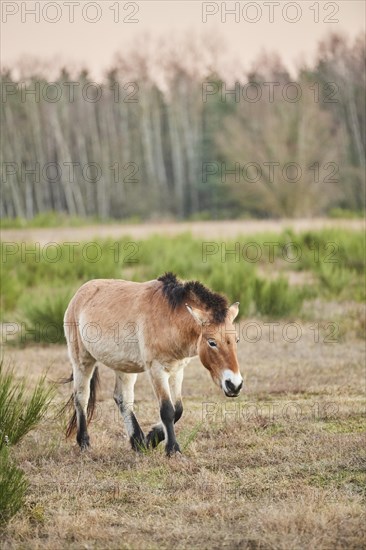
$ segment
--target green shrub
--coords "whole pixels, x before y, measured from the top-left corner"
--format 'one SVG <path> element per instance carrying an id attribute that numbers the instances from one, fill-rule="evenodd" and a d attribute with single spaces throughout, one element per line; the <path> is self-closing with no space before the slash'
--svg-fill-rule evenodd
<path id="1" fill-rule="evenodd" d="M 60 244 L 57 249 L 50 243 L 50 251 L 47 244 L 42 247 L 29 243 L 21 243 L 14 253 L 7 252 L 4 242 L 1 247 L 2 259 L 2 276 L 9 288 L 9 294 L 2 302 L 4 311 L 12 311 L 17 308 L 20 296 L 24 295 L 29 288 L 43 288 L 46 280 L 48 288 L 66 286 L 76 288 L 86 281 L 96 278 L 123 278 L 123 268 L 134 266 L 136 263 L 129 263 L 130 259 L 139 259 L 139 251 L 136 243 L 127 237 L 116 241 L 105 239 L 96 241 L 76 243 L 74 249 L 66 244 Z"/>
<path id="2" fill-rule="evenodd" d="M 366 264 L 365 236 L 363 232 L 334 229 L 327 229 L 320 231 L 307 231 L 300 235 L 298 239 L 303 252 L 302 257 L 302 266 L 317 272 L 321 269 L 322 264 L 333 265 L 350 269 L 354 269 L 359 273 L 363 273 Z"/>
<path id="3" fill-rule="evenodd" d="M 50 344 L 57 343 L 65 343 L 65 339 L 63 327 L 63 321 L 65 312 L 71 297 L 71 291 L 59 290 L 55 289 L 52 295 L 37 300 L 35 297 L 27 300 L 22 307 L 23 313 L 23 319 L 25 319 L 26 332 L 21 334 L 22 343 L 31 341 L 33 342 Z"/>
<path id="4" fill-rule="evenodd" d="M 3 363 L 0 363 L 0 524 L 6 523 L 22 506 L 26 490 L 28 485 L 23 472 L 16 466 L 11 457 L 11 446 L 19 441 L 31 430 L 36 427 L 45 414 L 53 396 L 54 392 L 53 387 L 46 387 L 45 378 L 41 378 L 31 395 L 27 397 L 25 389 L 26 381 L 16 381 L 12 370 L 4 371 Z"/>
<path id="5" fill-rule="evenodd" d="M 364 285 L 359 283 L 356 272 L 341 266 L 332 264 L 321 264 L 320 268 L 318 272 L 319 282 L 323 290 L 323 294 L 327 297 L 335 296 L 339 299 L 346 299 L 351 297 L 355 299 L 363 300 L 365 293 Z"/>
<path id="6" fill-rule="evenodd" d="M 339 219 L 359 219 L 364 217 L 364 212 L 361 210 L 351 210 L 343 208 L 333 208 L 329 210 L 328 215 L 330 218 Z"/>
<path id="7" fill-rule="evenodd" d="M 302 303 L 302 297 L 300 289 L 290 288 L 288 282 L 285 278 L 281 277 L 279 279 L 272 281 L 266 281 L 258 278 L 255 284 L 254 298 L 257 312 L 263 315 L 271 317 L 286 317 L 292 314 L 299 313 L 300 307 Z"/>
<path id="8" fill-rule="evenodd" d="M 60 243 L 61 258 L 56 261 L 47 261 L 47 252 L 42 254 L 38 258 L 31 254 L 22 259 L 20 251 L 17 255 L 8 253 L 2 264 L 2 273 L 5 286 L 2 306 L 5 313 L 24 311 L 24 302 L 29 301 L 31 306 L 26 308 L 27 318 L 31 325 L 58 322 L 60 338 L 54 341 L 64 342 L 61 327 L 61 318 L 67 303 L 59 295 L 61 289 L 69 288 L 75 291 L 84 282 L 94 278 L 121 278 L 143 281 L 155 278 L 167 271 L 172 271 L 184 279 L 196 279 L 218 291 L 227 294 L 230 300 L 241 301 L 240 315 L 250 314 L 253 310 L 257 267 L 264 273 L 274 270 L 285 277 L 288 271 L 311 271 L 319 283 L 311 283 L 314 296 L 339 299 L 339 289 L 345 286 L 340 299 L 359 300 L 364 299 L 365 238 L 362 232 L 331 228 L 321 230 L 296 233 L 291 229 L 284 230 L 281 234 L 265 233 L 254 235 L 240 235 L 234 240 L 222 242 L 220 238 L 214 243 L 215 253 L 203 257 L 203 243 L 214 240 L 207 237 L 201 240 L 188 233 L 173 236 L 153 235 L 142 241 L 134 242 L 132 238 L 126 237 L 117 240 L 107 239 L 95 240 L 101 254 L 95 261 L 89 259 L 88 254 L 95 254 L 92 247 L 87 254 L 85 249 L 91 243 L 78 243 L 70 260 L 70 247 Z M 262 253 L 257 261 L 252 261 L 244 255 L 244 246 L 249 243 L 257 243 Z M 48 302 L 43 298 L 39 305 L 36 300 L 40 292 L 49 294 L 52 290 L 56 298 Z M 235 249 L 235 241 L 240 245 L 237 257 L 229 252 Z M 274 257 L 270 259 L 268 250 L 272 243 L 274 247 Z M 292 263 L 287 256 L 297 258 L 297 251 L 300 257 Z M 44 338 L 39 341 L 51 341 L 53 334 Z M 283 248 L 293 242 L 293 250 L 289 247 Z M 257 298 L 260 302 L 269 298 Z M 225 245 L 228 253 L 222 251 Z M 259 305 L 258 311 L 264 309 Z M 264 293 L 273 292 L 267 289 Z M 289 288 L 285 293 L 291 293 Z M 57 311 L 58 304 L 61 310 Z"/>
<path id="9" fill-rule="evenodd" d="M 13 310 L 15 308 L 18 301 L 22 286 L 19 282 L 17 277 L 14 273 L 12 276 L 6 276 L 2 277 L 1 284 L 1 317 L 3 321 L 4 312 Z"/>
<path id="10" fill-rule="evenodd" d="M 245 316 L 251 313 L 253 302 L 256 277 L 255 271 L 251 265 L 243 263 L 232 263 L 218 264 L 205 281 L 209 287 L 218 292 L 222 292 L 226 294 L 231 302 L 240 301 L 239 317 Z"/>
<path id="11" fill-rule="evenodd" d="M 310 270 L 317 276 L 319 283 L 313 287 L 318 296 L 340 300 L 352 300 L 361 301 L 365 299 L 364 273 L 366 264 L 365 257 L 365 236 L 362 232 L 332 228 L 319 231 L 308 231 L 301 234 L 298 238 L 303 251 L 299 268 Z"/>
<path id="12" fill-rule="evenodd" d="M 16 466 L 9 455 L 9 449 L 5 447 L 0 448 L 0 525 L 6 523 L 22 506 L 24 502 L 25 493 L 28 486 L 26 479 L 22 470 Z"/>
<path id="13" fill-rule="evenodd" d="M 136 280 L 142 281 L 158 277 L 166 271 L 171 271 L 175 273 L 181 278 L 188 280 L 195 279 L 199 280 L 217 292 L 225 293 L 231 301 L 241 301 L 240 313 L 244 314 L 249 308 L 252 298 L 252 289 L 255 276 L 255 265 L 241 259 L 237 263 L 233 254 L 227 254 L 223 259 L 219 245 L 215 253 L 204 257 L 202 250 L 203 242 L 194 238 L 189 234 L 184 234 L 172 238 L 159 236 L 155 236 L 139 243 L 139 261 L 132 276 Z M 234 243 L 227 243 L 227 251 L 234 250 Z"/>
<path id="14" fill-rule="evenodd" d="M 43 417 L 53 396 L 53 389 L 46 386 L 44 377 L 41 378 L 31 396 L 27 398 L 26 391 L 26 383 L 24 380 L 20 381 L 16 381 L 12 370 L 4 371 L 2 362 L 0 365 L 0 449 L 7 444 L 14 444 L 18 442 L 32 429 L 36 426 Z"/>

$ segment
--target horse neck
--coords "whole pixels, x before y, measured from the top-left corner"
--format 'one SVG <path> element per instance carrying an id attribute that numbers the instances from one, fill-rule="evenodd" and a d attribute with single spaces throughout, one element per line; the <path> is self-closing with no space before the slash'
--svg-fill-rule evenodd
<path id="1" fill-rule="evenodd" d="M 182 322 L 182 316 L 177 312 L 174 316 L 174 320 L 172 320 L 177 329 L 180 347 L 185 350 L 189 350 L 187 357 L 197 355 L 198 352 L 197 349 L 198 340 L 202 330 L 196 321 L 190 316 L 189 317 L 185 316 Z"/>

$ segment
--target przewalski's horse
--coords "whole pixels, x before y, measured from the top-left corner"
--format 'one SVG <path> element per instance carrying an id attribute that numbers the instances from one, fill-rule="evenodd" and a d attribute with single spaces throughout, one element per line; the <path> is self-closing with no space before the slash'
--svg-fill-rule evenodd
<path id="1" fill-rule="evenodd" d="M 213 380 L 228 397 L 237 397 L 243 385 L 237 358 L 237 338 L 233 322 L 238 313 L 239 302 L 229 306 L 225 297 L 211 291 L 197 281 L 179 282 L 173 273 L 167 273 L 156 280 L 140 283 L 121 280 L 102 279 L 89 281 L 78 290 L 70 302 L 64 317 L 65 333 L 73 371 L 75 411 L 67 429 L 67 437 L 77 430 L 77 441 L 83 451 L 89 446 L 87 423 L 92 417 L 95 404 L 98 373 L 96 362 L 100 362 L 114 370 L 116 374 L 114 399 L 122 415 L 133 449 L 138 450 L 148 447 L 155 447 L 166 438 L 166 454 L 171 455 L 180 451 L 173 426 L 181 417 L 183 410 L 181 392 L 184 368 L 192 357 L 198 354 L 202 363 L 209 371 Z M 160 406 L 161 423 L 153 427 L 146 438 L 133 412 L 134 388 L 138 373 L 148 372 Z"/>

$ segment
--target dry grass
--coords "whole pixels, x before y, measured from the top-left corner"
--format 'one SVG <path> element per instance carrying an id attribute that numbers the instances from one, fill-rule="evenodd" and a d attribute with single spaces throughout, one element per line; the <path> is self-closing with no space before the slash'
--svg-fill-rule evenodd
<path id="1" fill-rule="evenodd" d="M 6 242 L 36 242 L 43 246 L 51 242 L 67 242 L 88 241 L 98 238 L 120 238 L 124 236 L 128 236 L 134 239 L 143 239 L 156 234 L 173 236 L 189 231 L 193 236 L 203 238 L 234 238 L 239 236 L 270 232 L 280 232 L 290 227 L 296 232 L 308 230 L 318 230 L 326 228 L 343 228 L 351 230 L 360 230 L 365 229 L 365 221 L 361 219 L 343 220 L 339 219 L 317 218 L 315 219 L 249 220 L 219 221 L 169 222 L 149 222 L 142 224 L 130 224 L 100 225 L 80 227 L 33 228 L 19 229 L 2 229 L 2 239 Z"/>
<path id="2" fill-rule="evenodd" d="M 365 524 L 362 517 L 365 503 L 364 418 L 364 342 L 349 334 L 335 344 L 315 343 L 310 324 L 302 324 L 302 338 L 294 345 L 278 337 L 271 343 L 265 335 L 256 344 L 240 341 L 239 356 L 247 386 L 245 394 L 235 401 L 225 400 L 197 360 L 187 369 L 184 385 L 184 416 L 177 426 L 178 439 L 185 449 L 186 460 L 164 458 L 163 448 L 139 457 L 130 450 L 117 409 L 112 400 L 113 372 L 101 367 L 102 385 L 96 418 L 90 426 L 92 451 L 81 455 L 74 442 L 66 442 L 63 437 L 64 419 L 54 420 L 52 416 L 18 446 L 15 453 L 30 482 L 26 507 L 13 518 L 2 536 L 1 548 L 74 549 L 84 548 L 141 549 L 170 548 L 310 549 L 361 548 L 365 541 Z M 16 364 L 19 375 L 26 375 L 31 387 L 47 368 L 50 380 L 69 375 L 66 347 L 7 349 L 6 358 Z M 157 417 L 157 406 L 147 380 L 143 374 L 137 382 L 137 413 L 145 431 Z M 70 387 L 61 386 L 55 403 L 56 408 L 69 397 Z"/>

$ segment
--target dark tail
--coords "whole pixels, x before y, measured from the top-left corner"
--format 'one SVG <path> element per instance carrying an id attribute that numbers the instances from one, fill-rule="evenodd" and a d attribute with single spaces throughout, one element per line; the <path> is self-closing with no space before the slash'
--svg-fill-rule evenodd
<path id="1" fill-rule="evenodd" d="M 89 424 L 93 417 L 96 403 L 97 388 L 99 387 L 100 381 L 98 368 L 97 366 L 94 370 L 92 377 L 90 381 L 90 395 L 87 407 L 87 424 Z M 73 435 L 76 431 L 77 427 L 77 418 L 75 408 L 66 430 L 66 439 Z M 64 407 L 63 410 L 74 404 L 74 394 L 70 398 Z M 68 379 L 64 380 L 64 383 L 71 382 L 73 379 L 73 375 Z"/>

